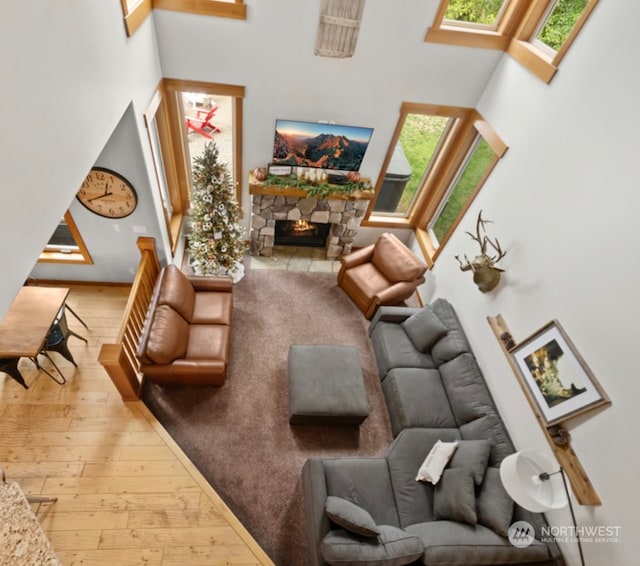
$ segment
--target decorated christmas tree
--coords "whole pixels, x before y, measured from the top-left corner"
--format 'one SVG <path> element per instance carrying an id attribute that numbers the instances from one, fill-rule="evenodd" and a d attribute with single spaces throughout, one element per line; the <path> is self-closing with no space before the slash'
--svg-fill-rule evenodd
<path id="1" fill-rule="evenodd" d="M 227 164 L 219 162 L 219 151 L 214 142 L 210 142 L 205 145 L 202 153 L 194 159 L 192 169 L 193 185 L 190 210 L 191 232 L 188 236 L 188 249 L 191 264 L 198 275 L 211 275 L 230 274 L 236 282 L 244 272 L 242 261 L 247 248 L 242 238 L 244 230 L 238 222 L 240 212 Z"/>

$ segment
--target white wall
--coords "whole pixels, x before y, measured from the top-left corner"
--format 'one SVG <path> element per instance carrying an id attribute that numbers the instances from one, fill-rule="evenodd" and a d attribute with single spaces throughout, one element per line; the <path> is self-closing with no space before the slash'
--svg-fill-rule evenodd
<path id="1" fill-rule="evenodd" d="M 141 114 L 160 78 L 160 69 L 152 20 L 148 20 L 134 38 L 128 39 L 124 31 L 120 2 L 115 0 L 75 0 L 59 3 L 25 0 L 3 4 L 0 10 L 0 73 L 4 80 L 0 93 L 0 170 L 2 174 L 2 206 L 0 210 L 0 263 L 4 266 L 0 286 L 0 315 L 4 312 L 31 271 L 39 254 L 72 201 L 80 184 L 104 148 L 128 106 L 133 103 L 137 109 L 136 119 L 142 121 Z M 107 265 L 93 267 L 93 280 L 110 280 Z M 73 269 L 59 272 L 60 279 L 73 278 Z M 108 237 L 108 232 L 97 235 L 98 245 Z M 85 241 L 92 252 L 96 241 Z M 130 240 L 135 252 L 135 236 Z"/>
<path id="2" fill-rule="evenodd" d="M 249 3 L 247 22 L 212 18 L 159 10 L 154 11 L 163 75 L 167 77 L 244 85 L 246 89 L 244 108 L 244 164 L 246 170 L 270 162 L 276 118 L 331 121 L 374 128 L 374 135 L 361 169 L 364 176 L 377 177 L 403 102 L 408 101 L 474 106 L 499 59 L 499 53 L 488 50 L 475 50 L 424 43 L 424 36 L 437 8 L 436 2 L 427 3 L 420 0 L 404 0 L 401 10 L 384 0 L 368 0 L 365 6 L 357 47 L 353 57 L 344 59 L 320 57 L 313 55 L 319 16 L 319 2 L 314 2 L 302 8 L 297 0 L 273 0 Z M 245 220 L 250 217 L 250 200 L 245 185 Z"/>
<path id="3" fill-rule="evenodd" d="M 453 256 L 457 253 L 475 254 L 477 247 L 462 231 L 454 236 L 438 260 L 422 293 L 425 300 L 444 295 L 456 306 L 500 410 L 518 448 L 548 447 L 485 318 L 502 313 L 516 340 L 523 339 L 552 319 L 558 319 L 614 403 L 611 407 L 570 426 L 575 450 L 602 501 L 602 507 L 577 507 L 578 524 L 622 526 L 621 544 L 584 544 L 587 564 L 637 564 L 635 533 L 637 525 L 637 473 L 640 463 L 636 442 L 640 380 L 636 379 L 638 322 L 640 318 L 640 267 L 636 262 L 640 233 L 637 227 L 640 201 L 637 179 L 638 155 L 638 127 L 637 102 L 640 98 L 636 59 L 639 52 L 635 23 L 640 17 L 640 5 L 632 0 L 600 2 L 549 86 L 542 83 L 505 55 L 477 108 L 511 147 L 463 221 L 462 229 L 473 231 L 478 210 L 496 223 L 489 228 L 490 234 L 498 237 L 509 253 L 500 264 L 507 270 L 499 289 L 485 296 L 474 287 L 470 273 L 461 272 Z M 549 516 L 555 524 L 570 525 L 570 516 L 567 510 Z M 563 549 L 576 561 L 574 544 Z"/>

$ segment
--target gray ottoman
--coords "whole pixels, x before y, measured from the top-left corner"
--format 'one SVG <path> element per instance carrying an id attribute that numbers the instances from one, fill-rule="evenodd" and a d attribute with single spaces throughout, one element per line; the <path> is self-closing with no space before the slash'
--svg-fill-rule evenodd
<path id="1" fill-rule="evenodd" d="M 369 413 L 369 407 L 357 349 L 352 347 L 313 345 L 292 345 L 289 350 L 288 359 L 289 405 L 289 424 L 359 424 L 365 420 Z"/>

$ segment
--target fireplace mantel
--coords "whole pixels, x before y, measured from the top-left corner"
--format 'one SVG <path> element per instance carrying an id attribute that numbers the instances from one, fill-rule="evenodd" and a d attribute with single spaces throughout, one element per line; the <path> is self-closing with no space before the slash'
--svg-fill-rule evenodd
<path id="1" fill-rule="evenodd" d="M 292 187 L 285 187 L 269 185 L 259 182 L 251 174 L 249 182 L 249 192 L 252 196 L 251 239 L 251 255 L 272 256 L 273 252 L 276 222 L 286 220 L 303 220 L 331 225 L 326 245 L 326 259 L 335 259 L 350 252 L 354 238 L 367 209 L 369 202 L 373 197 L 373 191 L 362 191 L 346 194 L 336 193 L 320 196 L 310 196 L 306 191 Z"/>
<path id="2" fill-rule="evenodd" d="M 321 197 L 311 196 L 304 190 L 293 187 L 285 187 L 277 185 L 268 185 L 262 182 L 257 181 L 252 173 L 249 177 L 249 194 L 263 195 L 280 196 L 302 198 L 320 198 L 329 200 L 336 199 L 351 201 L 360 200 L 371 200 L 374 195 L 374 190 L 369 190 L 357 191 L 349 194 L 333 193 Z M 362 180 L 366 182 L 367 178 Z"/>

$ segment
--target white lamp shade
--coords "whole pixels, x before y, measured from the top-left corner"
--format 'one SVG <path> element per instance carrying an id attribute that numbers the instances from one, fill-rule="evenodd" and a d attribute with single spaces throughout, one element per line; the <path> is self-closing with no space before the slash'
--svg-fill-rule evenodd
<path id="1" fill-rule="evenodd" d="M 506 490 L 513 500 L 526 509 L 535 512 L 542 512 L 554 509 L 560 509 L 567 505 L 568 501 L 567 495 L 561 475 L 557 462 L 544 452 L 537 450 L 524 450 L 506 457 L 503 461 L 500 468 L 501 480 Z M 540 474 L 553 474 L 547 479 L 541 479 Z"/>

